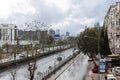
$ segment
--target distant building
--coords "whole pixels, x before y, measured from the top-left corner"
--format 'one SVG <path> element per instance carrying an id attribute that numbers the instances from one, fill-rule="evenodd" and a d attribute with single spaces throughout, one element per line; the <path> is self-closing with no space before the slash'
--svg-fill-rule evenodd
<path id="1" fill-rule="evenodd" d="M 100 28 L 100 23 L 98 22 L 94 24 L 95 27 Z"/>
<path id="2" fill-rule="evenodd" d="M 61 37 L 60 33 L 60 30 L 58 28 L 55 33 L 54 37 L 57 42 L 58 39 L 59 41 Z"/>
<path id="3" fill-rule="evenodd" d="M 60 38 L 62 40 L 66 40 L 67 38 L 67 36 L 63 35 L 61 35 Z"/>
<path id="4" fill-rule="evenodd" d="M 120 53 L 120 1 L 118 2 L 114 5 L 111 5 L 104 19 L 104 23 L 103 24 L 104 28 L 107 32 L 109 43 L 110 48 L 112 53 Z"/>
<path id="5" fill-rule="evenodd" d="M 69 36 L 69 32 L 66 32 L 66 36 L 68 37 Z"/>
<path id="6" fill-rule="evenodd" d="M 18 30 L 16 25 L 12 24 L 0 24 L 0 40 L 5 41 L 11 41 L 16 39 L 18 34 Z"/>
<path id="7" fill-rule="evenodd" d="M 49 30 L 49 36 L 50 34 L 53 38 L 55 34 L 55 31 L 52 29 Z"/>
<path id="8" fill-rule="evenodd" d="M 59 34 L 60 36 L 60 30 L 58 28 L 55 33 L 55 34 Z"/>
<path id="9" fill-rule="evenodd" d="M 18 29 L 16 25 L 12 24 L 0 24 L 0 46 L 4 45 L 6 43 L 14 43 L 18 35 Z"/>
<path id="10" fill-rule="evenodd" d="M 47 32 L 49 31 L 46 30 L 42 31 L 38 30 L 34 31 L 27 31 L 19 30 L 18 33 L 19 38 L 20 36 L 20 40 L 33 40 L 31 41 L 35 40 L 40 42 L 38 43 L 42 43 L 45 42 L 45 39 L 48 34 Z"/>

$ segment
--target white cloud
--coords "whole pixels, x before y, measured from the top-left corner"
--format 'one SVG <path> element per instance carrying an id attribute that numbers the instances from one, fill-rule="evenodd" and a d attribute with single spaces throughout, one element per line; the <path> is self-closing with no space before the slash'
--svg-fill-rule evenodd
<path id="1" fill-rule="evenodd" d="M 70 5 L 69 4 L 69 0 L 45 0 L 47 5 L 50 6 L 55 6 L 59 8 L 59 9 L 63 11 L 67 11 L 68 10 Z"/>
<path id="2" fill-rule="evenodd" d="M 0 23 L 4 23 L 2 22 L 8 23 L 6 22 L 10 23 L 23 24 L 28 21 L 34 20 L 36 18 L 41 22 L 43 22 L 47 24 L 51 24 L 53 25 L 53 29 L 59 29 L 63 31 L 69 31 L 75 34 L 84 29 L 84 26 L 90 26 L 95 24 L 93 23 L 99 22 L 102 24 L 104 17 L 110 5 L 110 4 L 114 3 L 119 0 L 0 0 Z"/>
<path id="3" fill-rule="evenodd" d="M 20 14 L 27 15 L 30 14 L 28 15 L 33 14 L 35 13 L 35 8 L 31 5 L 31 1 L 29 0 L 0 0 L 0 18 L 5 18 L 5 19 L 17 13 Z"/>
<path id="4" fill-rule="evenodd" d="M 7 18 L 11 13 L 10 7 L 9 7 L 11 4 L 10 0 L 8 3 L 7 0 L 1 0 L 0 3 L 0 18 Z"/>
<path id="5" fill-rule="evenodd" d="M 81 18 L 80 23 L 81 25 L 92 26 L 96 21 L 96 19 L 94 18 L 86 18 L 86 17 L 82 19 Z"/>
<path id="6" fill-rule="evenodd" d="M 31 4 L 32 1 L 30 0 L 17 0 L 18 1 L 14 2 L 13 9 L 14 12 L 25 14 L 25 15 L 30 14 L 35 14 L 36 10 Z M 16 0 L 14 0 L 12 0 L 14 1 Z"/>

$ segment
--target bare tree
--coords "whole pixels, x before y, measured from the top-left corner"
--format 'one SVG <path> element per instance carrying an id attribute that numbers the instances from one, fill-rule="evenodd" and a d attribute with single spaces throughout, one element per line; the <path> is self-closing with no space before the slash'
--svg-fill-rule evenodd
<path id="1" fill-rule="evenodd" d="M 35 40 L 37 40 L 36 37 L 36 30 L 35 30 L 33 35 L 32 36 L 31 41 L 32 39 L 32 42 L 30 46 L 29 45 L 30 49 L 28 50 L 31 50 L 33 61 L 28 63 L 27 65 L 28 65 L 29 79 L 29 80 L 33 80 L 34 79 L 36 68 L 37 70 L 36 63 L 36 58 L 37 54 L 34 54 L 34 50 L 35 48 L 37 52 L 37 47 L 34 45 L 36 45 Z M 28 27 L 31 31 L 31 28 L 33 31 L 35 29 L 34 26 L 33 27 L 34 29 L 32 29 L 29 25 L 28 23 Z"/>
<path id="2" fill-rule="evenodd" d="M 0 54 L 0 61 L 2 64 L 2 59 L 3 57 L 1 53 Z"/>
<path id="3" fill-rule="evenodd" d="M 16 80 L 16 78 L 17 70 L 15 69 L 16 70 L 11 70 L 10 72 L 12 79 L 10 80 Z"/>
<path id="4" fill-rule="evenodd" d="M 26 24 L 27 25 L 27 27 L 29 30 L 33 30 L 33 34 L 29 36 L 31 36 L 31 41 L 33 42 L 31 44 L 33 45 L 31 46 L 31 53 L 34 54 L 34 55 L 32 55 L 32 58 L 33 58 L 32 62 L 29 62 L 27 65 L 28 65 L 28 69 L 27 69 L 29 73 L 29 80 L 33 80 L 35 75 L 35 72 L 37 68 L 37 66 L 36 66 L 36 60 L 37 60 L 37 49 L 41 48 L 40 44 L 41 44 L 41 40 L 40 39 L 43 39 L 41 38 L 41 33 L 44 33 L 46 30 L 43 31 L 43 32 L 41 32 L 42 30 L 41 29 L 46 27 L 43 27 L 42 23 L 40 27 L 40 22 L 37 22 L 37 21 L 33 21 L 32 26 L 30 26 L 30 24 Z M 36 40 L 39 41 L 39 45 L 37 45 L 38 43 L 35 42 Z M 35 55 L 34 53 L 36 53 Z M 47 33 L 47 32 L 46 33 Z M 36 51 L 36 52 L 35 52 Z"/>
<path id="5" fill-rule="evenodd" d="M 3 49 L 1 47 L 0 49 L 0 61 L 2 64 L 3 53 Z"/>
<path id="6" fill-rule="evenodd" d="M 6 50 L 4 51 L 7 53 L 9 53 L 9 51 L 11 47 L 11 45 L 7 43 L 6 43 L 1 47 Z"/>
<path id="7" fill-rule="evenodd" d="M 35 60 L 32 62 L 28 63 L 28 67 L 29 75 L 30 80 L 33 80 L 34 79 L 36 68 L 37 70 L 36 63 L 36 57 Z"/>

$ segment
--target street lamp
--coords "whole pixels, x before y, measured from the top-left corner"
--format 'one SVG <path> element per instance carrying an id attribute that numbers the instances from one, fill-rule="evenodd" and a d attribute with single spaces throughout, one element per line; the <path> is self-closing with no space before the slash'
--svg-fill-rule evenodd
<path id="1" fill-rule="evenodd" d="M 99 50 L 100 46 L 99 48 L 100 45 L 99 38 L 91 37 L 86 35 L 83 37 L 88 38 L 89 38 L 93 39 L 98 40 L 98 56 L 100 59 L 100 53 L 99 52 L 100 48 Z"/>

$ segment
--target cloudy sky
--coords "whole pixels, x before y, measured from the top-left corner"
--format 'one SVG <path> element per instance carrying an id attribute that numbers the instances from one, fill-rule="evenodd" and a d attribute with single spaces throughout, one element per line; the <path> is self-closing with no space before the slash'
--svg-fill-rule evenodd
<path id="1" fill-rule="evenodd" d="M 10 23 L 19 25 L 23 25 L 27 22 L 32 22 L 30 21 L 36 20 L 40 21 L 42 23 L 44 22 L 45 24 L 52 25 L 52 28 L 56 30 L 56 29 L 60 29 L 60 30 L 63 35 L 63 32 L 69 31 L 71 35 L 75 35 L 77 34 L 85 28 L 85 26 L 90 26 L 97 22 L 100 22 L 102 26 L 102 24 L 103 20 L 106 13 L 108 9 L 111 4 L 115 4 L 117 2 L 115 1 L 120 1 L 120 0 L 0 0 L 0 23 Z"/>

